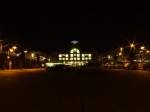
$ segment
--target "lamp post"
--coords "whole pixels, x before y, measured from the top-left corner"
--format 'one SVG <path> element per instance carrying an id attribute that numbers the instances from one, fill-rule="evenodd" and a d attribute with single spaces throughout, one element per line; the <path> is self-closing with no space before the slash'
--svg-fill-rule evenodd
<path id="1" fill-rule="evenodd" d="M 142 71 L 143 70 L 144 58 L 144 54 L 145 46 L 141 46 L 140 49 L 140 54 L 141 66 Z"/>
<path id="2" fill-rule="evenodd" d="M 34 62 L 35 54 L 33 53 L 31 53 L 31 65 L 33 68 Z"/>
<path id="3" fill-rule="evenodd" d="M 25 61 L 25 68 L 26 66 L 26 62 L 27 52 L 29 51 L 25 50 L 24 52 L 25 56 L 24 63 Z"/>
<path id="4" fill-rule="evenodd" d="M 12 61 L 11 54 L 15 51 L 11 48 L 10 47 L 7 54 L 9 55 L 7 56 L 8 62 L 8 69 L 12 69 Z"/>

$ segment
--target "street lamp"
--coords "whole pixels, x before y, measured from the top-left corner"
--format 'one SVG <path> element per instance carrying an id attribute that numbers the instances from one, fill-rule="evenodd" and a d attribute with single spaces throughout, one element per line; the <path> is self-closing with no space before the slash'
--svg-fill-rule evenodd
<path id="1" fill-rule="evenodd" d="M 143 47 L 142 45 L 141 48 L 139 49 L 141 49 L 140 53 L 141 61 L 141 68 L 143 69 L 144 57 L 145 53 L 143 52 L 145 49 L 144 45 Z M 147 51 L 146 50 L 146 52 L 147 52 Z"/>
<path id="2" fill-rule="evenodd" d="M 25 61 L 24 59 L 25 63 L 25 68 L 26 66 L 26 65 L 27 61 L 26 63 L 27 59 L 26 61 L 27 53 L 29 51 L 25 50 L 24 49 L 25 57 Z"/>
<path id="3" fill-rule="evenodd" d="M 119 55 L 120 57 L 122 54 L 122 52 L 120 52 Z"/>
<path id="4" fill-rule="evenodd" d="M 15 46 L 11 47 L 15 50 L 18 48 Z"/>
<path id="5" fill-rule="evenodd" d="M 108 55 L 108 59 L 112 58 L 110 57 L 112 56 Z"/>
<path id="6" fill-rule="evenodd" d="M 120 49 L 121 53 L 123 50 L 122 46 Z"/>
<path id="7" fill-rule="evenodd" d="M 143 50 L 146 48 L 143 46 L 142 45 L 140 49 Z"/>
<path id="8" fill-rule="evenodd" d="M 32 53 L 31 54 L 32 59 L 36 56 L 34 55 L 36 54 Z"/>
<path id="9" fill-rule="evenodd" d="M 24 51 L 25 55 L 28 51 L 26 50 Z"/>
<path id="10" fill-rule="evenodd" d="M 14 51 L 11 47 L 9 50 L 11 53 L 14 52 Z"/>
<path id="11" fill-rule="evenodd" d="M 135 46 L 134 43 L 131 43 L 130 46 L 132 48 L 136 47 Z"/>

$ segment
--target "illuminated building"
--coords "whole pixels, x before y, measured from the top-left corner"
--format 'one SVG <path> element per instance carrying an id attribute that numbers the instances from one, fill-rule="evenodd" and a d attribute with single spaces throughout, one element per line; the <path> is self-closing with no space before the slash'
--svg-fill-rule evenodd
<path id="1" fill-rule="evenodd" d="M 68 54 L 60 54 L 58 55 L 59 61 L 61 61 L 66 64 L 72 64 L 70 65 L 80 66 L 85 64 L 89 61 L 92 60 L 92 54 L 88 53 L 84 53 L 86 54 L 79 52 L 81 51 L 77 48 L 72 48 Z"/>

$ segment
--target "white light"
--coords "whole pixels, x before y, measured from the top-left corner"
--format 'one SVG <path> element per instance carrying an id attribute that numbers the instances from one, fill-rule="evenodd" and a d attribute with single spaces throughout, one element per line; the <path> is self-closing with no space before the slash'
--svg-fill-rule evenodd
<path id="1" fill-rule="evenodd" d="M 112 56 L 108 55 L 108 59 L 111 59 L 111 57 Z"/>
<path id="2" fill-rule="evenodd" d="M 15 46 L 11 47 L 15 50 L 18 48 Z"/>
<path id="3" fill-rule="evenodd" d="M 10 53 L 11 52 L 15 51 L 13 49 L 9 49 Z"/>
<path id="4" fill-rule="evenodd" d="M 120 49 L 121 53 L 123 50 L 122 46 Z"/>
<path id="5" fill-rule="evenodd" d="M 145 52 L 150 53 L 150 51 L 148 50 Z"/>
<path id="6" fill-rule="evenodd" d="M 59 57 L 62 57 L 61 53 L 60 55 L 59 53 Z"/>
<path id="7" fill-rule="evenodd" d="M 72 53 L 80 53 L 79 49 L 75 48 L 74 48 L 69 52 Z"/>
<path id="8" fill-rule="evenodd" d="M 119 55 L 120 56 L 123 54 L 120 52 Z"/>
<path id="9" fill-rule="evenodd" d="M 80 57 L 80 54 L 77 54 L 77 57 Z"/>
<path id="10" fill-rule="evenodd" d="M 34 58 L 35 54 L 33 53 L 32 52 L 31 57 Z"/>
<path id="11" fill-rule="evenodd" d="M 73 55 L 76 56 L 76 54 Z"/>
<path id="12" fill-rule="evenodd" d="M 73 57 L 73 54 L 70 54 L 70 57 Z"/>
<path id="13" fill-rule="evenodd" d="M 146 48 L 143 46 L 141 46 L 141 50 L 144 50 Z"/>
<path id="14" fill-rule="evenodd" d="M 66 57 L 68 57 L 68 54 L 66 54 Z"/>
<path id="15" fill-rule="evenodd" d="M 52 67 L 56 65 L 53 63 L 46 63 L 47 68 L 48 67 Z"/>
<path id="16" fill-rule="evenodd" d="M 15 55 L 18 57 L 21 55 L 19 53 Z"/>
<path id="17" fill-rule="evenodd" d="M 27 53 L 29 51 L 25 50 L 24 53 Z"/>
<path id="18" fill-rule="evenodd" d="M 73 44 L 77 44 L 79 42 L 75 40 L 74 40 L 70 42 Z"/>
<path id="19" fill-rule="evenodd" d="M 80 60 L 80 58 L 77 58 L 77 60 Z"/>
<path id="20" fill-rule="evenodd" d="M 44 64 L 41 64 L 42 67 L 44 67 Z"/>

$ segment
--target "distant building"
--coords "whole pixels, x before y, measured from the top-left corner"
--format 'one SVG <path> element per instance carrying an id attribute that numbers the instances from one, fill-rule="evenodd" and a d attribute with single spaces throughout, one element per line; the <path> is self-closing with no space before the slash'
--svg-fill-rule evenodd
<path id="1" fill-rule="evenodd" d="M 80 66 L 85 64 L 89 62 L 87 61 L 91 61 L 92 59 L 92 54 L 90 53 L 81 53 L 79 49 L 77 48 L 73 48 L 69 51 L 71 52 L 60 54 L 58 54 L 58 57 L 59 61 L 63 62 L 63 63 L 77 66 Z"/>
<path id="2" fill-rule="evenodd" d="M 79 41 L 73 40 L 75 41 L 71 41 L 71 44 L 69 48 L 69 46 L 65 48 L 61 48 L 54 52 L 50 54 L 51 56 L 51 62 L 54 63 L 62 63 L 74 66 L 81 66 L 86 64 L 87 63 L 95 63 L 99 62 L 99 55 L 97 51 L 91 48 L 90 49 L 86 48 L 80 48 L 78 42 Z"/>

